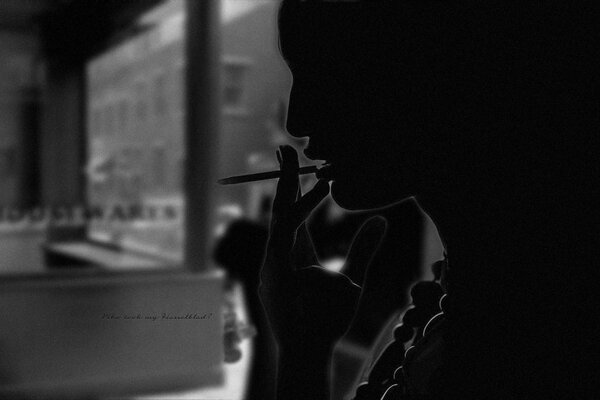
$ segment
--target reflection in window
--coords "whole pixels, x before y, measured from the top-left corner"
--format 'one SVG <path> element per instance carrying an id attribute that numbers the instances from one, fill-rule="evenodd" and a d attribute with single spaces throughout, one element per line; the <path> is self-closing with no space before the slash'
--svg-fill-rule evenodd
<path id="1" fill-rule="evenodd" d="M 180 98 L 184 83 L 180 77 L 169 83 L 168 77 L 181 70 L 184 50 L 183 33 L 184 1 L 172 0 L 163 3 L 139 18 L 139 23 L 153 28 L 141 31 L 137 36 L 130 37 L 89 62 L 87 66 L 89 118 L 95 119 L 93 104 L 105 104 L 105 120 L 105 132 L 119 132 L 119 135 L 99 136 L 100 127 L 91 121 L 88 136 L 88 186 L 87 199 L 90 206 L 102 208 L 112 215 L 125 215 L 125 218 L 96 219 L 89 222 L 88 233 L 91 239 L 108 242 L 121 248 L 146 252 L 176 260 L 182 256 L 183 237 L 181 220 L 173 217 L 183 215 L 182 176 L 180 171 L 170 171 L 170 165 L 176 164 L 176 154 L 183 154 L 183 104 Z M 132 219 L 120 211 L 133 208 L 146 217 Z M 164 210 L 176 210 L 167 215 Z M 181 117 L 171 118 L 176 113 Z M 170 105 L 177 105 L 179 109 L 175 109 Z"/>
<path id="2" fill-rule="evenodd" d="M 14 147 L 6 147 L 0 148 L 0 178 L 5 179 L 10 177 L 14 174 L 15 168 L 15 160 L 16 160 Z"/>
<path id="3" fill-rule="evenodd" d="M 106 106 L 105 113 L 105 125 L 106 123 L 105 129 L 105 133 L 109 135 L 114 135 L 115 131 L 115 106 L 112 104 L 108 104 L 110 105 Z"/>
<path id="4" fill-rule="evenodd" d="M 184 136 L 185 112 L 185 0 L 168 0 L 139 18 L 145 28 L 89 62 L 87 66 L 88 92 L 88 118 L 94 119 L 93 110 L 99 108 L 99 124 L 90 123 L 88 132 L 87 199 L 90 205 L 110 209 L 116 206 L 140 206 L 147 217 L 134 221 L 91 221 L 87 234 L 93 239 L 107 241 L 122 248 L 148 252 L 159 256 L 174 255 L 180 259 L 183 252 L 183 216 L 185 205 L 183 191 L 184 162 L 186 153 Z M 284 136 L 281 128 L 285 114 L 285 103 L 273 111 L 273 104 L 288 96 L 290 76 L 276 46 L 276 36 L 274 20 L 279 2 L 272 0 L 222 0 L 221 18 L 222 40 L 221 86 L 222 116 L 216 171 L 221 176 L 263 171 L 277 168 L 273 153 L 275 135 Z M 229 223 L 231 219 L 240 217 L 264 219 L 255 204 L 263 204 L 274 190 L 273 181 L 215 190 L 211 195 L 219 206 L 214 217 L 214 227 Z M 110 122 L 115 117 L 118 121 L 119 135 L 108 135 Z M 256 162 L 251 162 L 250 154 L 257 154 Z M 108 111 L 110 105 L 118 111 Z M 239 210 L 235 215 L 228 210 Z"/>
<path id="5" fill-rule="evenodd" d="M 136 110 L 136 116 L 138 124 L 144 123 L 147 115 L 147 100 L 148 102 L 147 93 L 147 89 L 145 83 L 141 82 L 137 82 L 135 86 Z"/>
<path id="6" fill-rule="evenodd" d="M 127 100 L 123 99 L 123 100 L 119 101 L 118 107 L 119 125 L 119 130 L 121 134 L 126 134 L 128 129 L 129 121 L 129 106 Z"/>
<path id="7" fill-rule="evenodd" d="M 94 108 L 92 112 L 91 128 L 91 131 L 98 135 L 101 133 L 102 129 L 102 114 L 99 108 Z"/>
<path id="8" fill-rule="evenodd" d="M 242 63 L 226 62 L 223 68 L 223 105 L 226 111 L 245 111 L 246 107 L 245 100 L 245 83 L 248 66 Z"/>
<path id="9" fill-rule="evenodd" d="M 170 93 L 169 100 L 172 105 L 171 110 L 175 113 L 181 112 L 183 110 L 184 92 L 185 88 L 183 84 L 184 74 L 184 69 L 182 61 L 176 63 L 169 73 L 171 82 L 170 85 Z"/>
<path id="10" fill-rule="evenodd" d="M 151 163 L 153 175 L 153 185 L 154 185 L 160 188 L 166 184 L 166 179 L 167 157 L 166 152 L 164 146 L 156 145 L 152 150 L 152 159 Z"/>
<path id="11" fill-rule="evenodd" d="M 166 80 L 166 76 L 164 72 L 160 72 L 155 78 L 154 83 L 154 112 L 159 116 L 166 114 L 167 110 L 167 103 Z"/>

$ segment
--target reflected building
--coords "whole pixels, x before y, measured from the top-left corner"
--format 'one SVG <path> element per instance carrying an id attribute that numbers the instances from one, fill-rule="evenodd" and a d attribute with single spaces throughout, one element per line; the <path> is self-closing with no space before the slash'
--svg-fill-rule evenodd
<path id="1" fill-rule="evenodd" d="M 139 205 L 143 207 L 177 207 L 179 216 L 183 214 L 182 186 L 184 173 L 185 27 L 184 1 L 174 0 L 163 4 L 140 17 L 133 33 L 90 61 L 86 67 L 87 83 L 87 200 L 90 205 L 104 207 Z M 272 147 L 272 132 L 273 106 L 287 96 L 290 78 L 277 50 L 275 27 L 277 1 L 258 1 L 246 2 L 235 0 L 222 2 L 222 60 L 221 83 L 222 117 L 217 172 L 219 176 L 231 175 L 255 169 L 276 167 L 263 161 L 271 157 L 263 153 Z M 89 233 L 92 238 L 139 250 L 153 249 L 176 258 L 180 256 L 183 243 L 181 218 L 176 221 L 114 223 L 110 221 L 92 221 Z M 249 187 L 235 187 L 216 193 L 216 204 L 222 205 L 221 210 L 237 209 L 239 214 L 256 214 L 256 200 L 267 188 Z"/>
<path id="2" fill-rule="evenodd" d="M 0 205 L 7 206 L 30 206 L 36 202 L 38 194 L 36 190 L 32 190 L 36 183 L 35 176 L 37 153 L 36 141 L 39 104 L 38 78 L 36 67 L 37 58 L 39 54 L 39 44 L 34 35 L 27 32 L 0 30 Z"/>

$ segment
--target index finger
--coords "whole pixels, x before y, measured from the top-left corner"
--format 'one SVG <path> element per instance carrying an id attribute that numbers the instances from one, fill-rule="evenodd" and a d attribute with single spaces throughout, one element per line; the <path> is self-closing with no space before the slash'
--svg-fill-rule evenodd
<path id="1" fill-rule="evenodd" d="M 278 182 L 275 197 L 273 203 L 273 214 L 279 214 L 286 213 L 292 204 L 296 201 L 299 185 L 299 178 L 298 173 L 299 165 L 297 151 L 292 147 L 288 145 L 279 147 L 278 159 L 280 159 L 281 176 Z"/>
<path id="2" fill-rule="evenodd" d="M 266 256 L 260 272 L 261 281 L 266 287 L 289 286 L 293 277 L 293 271 L 291 267 L 291 253 L 296 234 L 296 227 L 291 215 L 293 206 L 297 198 L 299 189 L 298 164 L 298 156 L 296 150 L 290 146 L 280 146 L 278 154 L 282 173 L 278 183 L 272 209 L 272 217 Z"/>
<path id="3" fill-rule="evenodd" d="M 261 270 L 261 279 L 272 284 L 280 284 L 276 280 L 287 279 L 293 275 L 294 267 L 304 266 L 313 264 L 317 261 L 312 242 L 304 224 L 304 220 L 308 215 L 329 193 L 329 184 L 321 179 L 311 190 L 296 202 L 289 205 L 285 215 L 274 215 L 271 226 L 265 261 Z"/>

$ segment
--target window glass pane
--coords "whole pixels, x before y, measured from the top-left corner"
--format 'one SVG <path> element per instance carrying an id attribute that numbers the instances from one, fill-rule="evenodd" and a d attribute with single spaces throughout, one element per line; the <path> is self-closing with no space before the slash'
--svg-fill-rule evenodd
<path id="1" fill-rule="evenodd" d="M 119 130 L 120 134 L 126 134 L 127 132 L 129 120 L 129 115 L 128 104 L 127 100 L 124 100 L 124 99 L 119 101 L 118 108 L 118 116 Z"/>
<path id="2" fill-rule="evenodd" d="M 116 124 L 115 123 L 115 106 L 111 101 L 106 107 L 106 119 L 105 124 L 106 122 L 105 132 L 110 136 L 114 135 L 115 131 Z"/>
<path id="3" fill-rule="evenodd" d="M 245 67 L 240 65 L 230 64 L 226 64 L 224 67 L 224 107 L 238 108 L 242 107 L 244 88 L 244 79 L 243 81 Z"/>
<path id="4" fill-rule="evenodd" d="M 157 116 L 161 116 L 167 113 L 167 96 L 166 75 L 164 72 L 160 72 L 155 78 L 154 83 L 154 91 L 153 95 L 154 99 L 154 110 Z"/>
<path id="5" fill-rule="evenodd" d="M 135 83 L 136 112 L 136 119 L 139 125 L 143 124 L 146 120 L 147 114 L 147 101 L 148 103 L 146 83 L 142 82 Z"/>
<path id="6" fill-rule="evenodd" d="M 117 217 L 91 220 L 88 229 L 88 237 L 125 248 L 181 260 L 183 248 L 183 194 L 184 142 L 185 71 L 184 43 L 185 1 L 171 0 L 162 3 L 139 18 L 139 33 L 125 39 L 90 61 L 87 66 L 88 94 L 88 179 L 86 196 L 90 206 L 97 206 Z M 283 123 L 291 78 L 277 48 L 268 44 L 276 43 L 275 18 L 279 2 L 268 0 L 223 0 L 221 4 L 221 119 L 219 138 L 219 154 L 214 156 L 217 177 L 277 169 L 274 150 L 283 143 L 299 145 L 285 133 Z M 226 188 L 215 187 L 213 215 L 215 239 L 234 218 L 247 218 L 259 221 L 266 219 L 275 181 L 266 181 Z M 143 212 L 122 215 L 122 208 L 128 210 L 132 207 Z"/>
<path id="7" fill-rule="evenodd" d="M 183 151 L 183 88 L 182 72 L 184 44 L 184 1 L 174 0 L 162 3 L 138 18 L 139 33 L 122 41 L 87 63 L 88 94 L 88 116 L 92 121 L 88 126 L 88 182 L 87 199 L 90 206 L 104 210 L 104 218 L 95 218 L 88 222 L 88 235 L 90 239 L 109 243 L 123 249 L 139 251 L 172 261 L 181 261 L 183 245 L 182 217 L 183 211 L 182 174 L 179 165 Z M 103 117 L 97 109 L 99 103 L 103 103 Z M 94 118 L 105 121 L 96 123 Z"/>

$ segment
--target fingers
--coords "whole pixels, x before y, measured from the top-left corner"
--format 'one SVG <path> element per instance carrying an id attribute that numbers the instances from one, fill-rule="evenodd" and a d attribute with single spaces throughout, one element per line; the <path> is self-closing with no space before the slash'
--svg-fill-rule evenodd
<path id="1" fill-rule="evenodd" d="M 382 216 L 377 216 L 369 219 L 361 226 L 352 243 L 347 257 L 343 272 L 355 283 L 362 285 L 365 277 L 366 271 L 380 244 L 384 236 L 387 225 L 386 221 Z"/>
<path id="2" fill-rule="evenodd" d="M 309 192 L 302 196 L 299 183 L 298 170 L 298 158 L 296 150 L 290 146 L 281 146 L 278 156 L 281 160 L 281 167 L 282 175 L 279 181 L 273 205 L 273 213 L 276 218 L 280 220 L 285 220 L 289 229 L 296 229 L 310 214 L 316 207 L 329 193 L 329 183 L 325 180 L 319 180 L 317 183 Z"/>
<path id="3" fill-rule="evenodd" d="M 317 265 L 318 261 L 312 240 L 307 228 L 306 223 L 302 223 L 302 225 L 298 228 L 296 240 L 292 253 L 292 263 L 295 270 L 304 267 L 312 265 Z"/>
<path id="4" fill-rule="evenodd" d="M 313 188 L 298 200 L 295 205 L 293 211 L 295 219 L 300 222 L 306 220 L 311 213 L 329 193 L 330 188 L 329 183 L 325 180 L 319 180 L 313 187 Z"/>
<path id="5" fill-rule="evenodd" d="M 298 156 L 296 150 L 290 146 L 281 146 L 277 154 L 282 174 L 279 180 L 273 204 L 273 214 L 287 213 L 291 205 L 295 202 L 298 195 L 299 183 L 298 168 L 299 170 Z"/>
<path id="6" fill-rule="evenodd" d="M 297 234 L 298 228 L 305 220 L 319 203 L 329 194 L 329 184 L 325 181 L 319 181 L 315 186 L 295 203 L 285 205 L 287 212 L 280 214 L 275 214 L 272 221 L 268 248 L 268 252 L 281 257 L 291 252 L 295 241 L 298 245 Z M 311 252 L 311 263 L 316 260 L 312 243 L 304 227 L 300 234 L 304 236 L 301 237 L 300 244 L 304 246 L 304 250 Z M 299 261 L 296 256 L 295 261 Z"/>
<path id="7" fill-rule="evenodd" d="M 295 245 L 292 250 L 291 260 L 294 271 L 304 267 L 318 264 L 318 261 L 312 240 L 305 222 L 303 222 L 297 230 Z M 297 192 L 296 201 L 300 200 L 302 197 L 302 185 L 299 183 Z"/>
<path id="8" fill-rule="evenodd" d="M 269 239 L 267 247 L 267 255 L 261 271 L 261 280 L 267 285 L 275 284 L 280 285 L 284 282 L 291 282 L 295 263 L 300 260 L 296 256 L 292 261 L 294 245 L 297 241 L 296 233 L 298 228 L 313 210 L 329 193 L 329 184 L 325 181 L 319 181 L 309 192 L 297 199 L 300 194 L 298 171 L 298 157 L 296 151 L 290 146 L 282 146 L 278 155 L 281 160 L 281 167 L 282 175 L 279 181 L 273 205 L 273 213 Z M 305 231 L 301 233 L 306 235 L 302 244 L 303 252 L 310 252 L 311 257 L 307 258 L 304 254 L 304 261 L 312 264 L 316 260 L 310 239 Z"/>
<path id="9" fill-rule="evenodd" d="M 305 221 L 313 210 L 329 193 L 329 184 L 325 181 L 320 180 L 315 186 L 295 203 L 290 211 L 291 219 L 292 223 L 296 226 L 300 225 L 298 230 L 291 262 L 295 265 L 296 269 L 303 266 L 318 264 L 318 261 L 312 240 L 306 226 Z"/>

